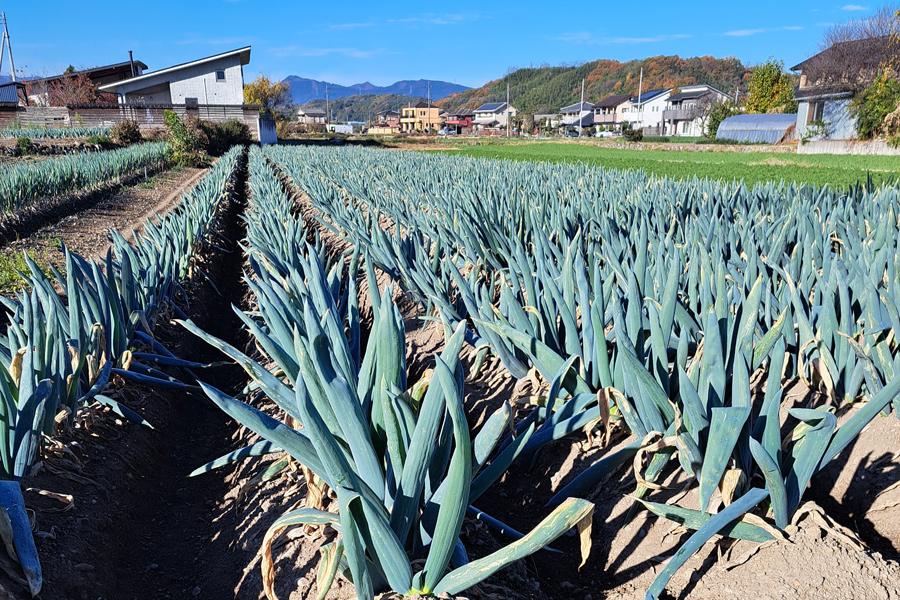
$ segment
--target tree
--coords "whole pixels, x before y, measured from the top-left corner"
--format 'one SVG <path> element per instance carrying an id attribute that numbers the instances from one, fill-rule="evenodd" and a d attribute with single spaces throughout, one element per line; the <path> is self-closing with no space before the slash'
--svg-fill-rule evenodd
<path id="1" fill-rule="evenodd" d="M 50 106 L 66 106 L 72 104 L 87 104 L 96 102 L 101 99 L 101 95 L 98 91 L 96 86 L 84 72 L 59 78 L 50 84 L 48 91 L 48 102 Z"/>
<path id="2" fill-rule="evenodd" d="M 897 110 L 900 103 L 900 82 L 881 73 L 875 80 L 854 98 L 851 106 L 851 110 L 857 121 L 860 137 L 866 139 L 889 133 L 886 121 L 887 116 Z"/>
<path id="3" fill-rule="evenodd" d="M 738 107 L 731 101 L 715 102 L 710 108 L 708 112 L 703 130 L 703 136 L 709 139 L 715 138 L 720 124 L 726 119 L 740 113 Z"/>
<path id="4" fill-rule="evenodd" d="M 784 71 L 784 63 L 771 57 L 762 65 L 758 66 L 754 69 L 750 79 L 749 92 L 746 102 L 746 112 L 753 114 L 774 113 L 795 113 L 797 109 L 797 103 L 794 96 L 794 88 L 790 75 Z"/>
<path id="5" fill-rule="evenodd" d="M 822 51 L 838 43 L 878 37 L 895 37 L 900 31 L 900 21 L 897 16 L 900 6 L 885 5 L 875 11 L 871 16 L 861 19 L 856 19 L 841 23 L 835 23 L 826 29 L 819 44 L 819 50 Z"/>
<path id="6" fill-rule="evenodd" d="M 246 104 L 257 105 L 268 110 L 279 111 L 288 107 L 292 101 L 289 84 L 283 81 L 273 83 L 265 74 L 260 74 L 254 81 L 244 86 L 244 100 Z"/>

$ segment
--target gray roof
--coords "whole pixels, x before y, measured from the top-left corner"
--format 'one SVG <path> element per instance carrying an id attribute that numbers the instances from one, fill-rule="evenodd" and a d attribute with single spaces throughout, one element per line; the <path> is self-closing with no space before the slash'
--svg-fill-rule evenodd
<path id="1" fill-rule="evenodd" d="M 669 90 L 663 89 L 644 91 L 640 97 L 635 97 L 632 99 L 632 103 L 637 104 L 643 104 L 664 93 Z"/>
<path id="2" fill-rule="evenodd" d="M 567 106 L 560 109 L 560 113 L 576 113 L 587 110 L 593 110 L 594 106 L 593 104 L 586 102 L 582 102 Z"/>
<path id="3" fill-rule="evenodd" d="M 741 142 L 750 142 L 774 144 L 794 138 L 797 119 L 797 114 L 743 114 L 730 117 L 722 121 L 717 131 L 716 139 L 723 139 Z"/>

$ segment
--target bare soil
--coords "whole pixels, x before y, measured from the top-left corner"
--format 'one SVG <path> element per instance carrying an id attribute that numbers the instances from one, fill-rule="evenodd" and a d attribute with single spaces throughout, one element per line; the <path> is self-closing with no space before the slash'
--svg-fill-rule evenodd
<path id="1" fill-rule="evenodd" d="M 110 244 L 108 236 L 111 229 L 119 230 L 128 241 L 134 241 L 134 234 L 142 231 L 146 220 L 159 220 L 155 217 L 164 215 L 175 206 L 182 193 L 192 187 L 208 171 L 204 169 L 174 167 L 145 179 L 141 176 L 130 185 L 122 187 L 106 195 L 92 206 L 45 225 L 30 235 L 8 244 L 2 251 L 7 254 L 28 251 L 39 257 L 51 259 L 58 265 L 65 262 L 58 250 L 62 244 L 84 257 L 104 257 Z"/>

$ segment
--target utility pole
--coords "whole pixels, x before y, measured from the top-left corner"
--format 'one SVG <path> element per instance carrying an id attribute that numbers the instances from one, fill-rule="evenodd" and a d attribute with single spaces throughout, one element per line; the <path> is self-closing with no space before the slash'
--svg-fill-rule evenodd
<path id="1" fill-rule="evenodd" d="M 507 82 L 507 92 L 506 109 L 507 131 L 507 138 L 511 137 L 510 136 L 510 89 L 509 82 Z"/>
<path id="2" fill-rule="evenodd" d="M 579 118 L 578 127 L 579 139 L 582 135 L 583 125 L 582 126 L 583 120 L 583 115 L 582 115 L 584 103 L 584 91 L 585 81 L 583 77 L 581 92 L 581 99 L 579 107 Z"/>
<path id="3" fill-rule="evenodd" d="M 330 119 L 329 101 L 328 92 L 328 88 L 327 83 L 325 87 L 326 103 L 326 131 L 328 130 L 328 126 Z"/>
<path id="4" fill-rule="evenodd" d="M 2 65 L 4 49 L 8 51 L 10 63 L 12 80 L 13 82 L 17 81 L 16 73 L 14 65 L 13 57 L 5 12 L 0 12 L 0 21 L 2 21 L 3 30 L 2 37 L 0 40 L 0 71 L 2 71 Z"/>
<path id="5" fill-rule="evenodd" d="M 431 127 L 431 113 L 430 84 L 430 80 L 427 83 L 427 94 L 428 108 L 426 116 L 425 128 L 428 133 L 430 133 Z"/>
<path id="6" fill-rule="evenodd" d="M 643 69 L 641 66 L 640 73 L 639 84 L 638 107 L 638 114 L 641 126 L 641 129 L 643 126 L 643 118 L 642 109 L 643 111 L 642 102 L 642 85 Z"/>

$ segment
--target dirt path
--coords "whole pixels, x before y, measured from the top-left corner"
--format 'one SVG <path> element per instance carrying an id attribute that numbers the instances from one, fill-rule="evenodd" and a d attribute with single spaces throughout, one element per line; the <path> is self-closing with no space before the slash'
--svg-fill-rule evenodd
<path id="1" fill-rule="evenodd" d="M 118 229 L 129 242 L 134 240 L 133 230 L 139 232 L 143 229 L 144 221 L 156 215 L 163 215 L 173 208 L 181 194 L 192 187 L 208 170 L 202 169 L 175 167 L 153 176 L 146 180 L 121 189 L 90 208 L 64 218 L 58 222 L 45 226 L 32 235 L 10 244 L 1 251 L 6 255 L 19 254 L 25 250 L 42 259 L 53 260 L 54 264 L 61 264 L 63 260 L 58 250 L 62 244 L 80 255 L 87 257 L 103 257 L 109 245 L 108 234 L 109 229 Z"/>

